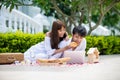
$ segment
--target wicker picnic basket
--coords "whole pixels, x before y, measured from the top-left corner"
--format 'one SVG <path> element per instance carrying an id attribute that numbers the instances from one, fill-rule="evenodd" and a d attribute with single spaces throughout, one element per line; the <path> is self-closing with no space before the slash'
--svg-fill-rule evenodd
<path id="1" fill-rule="evenodd" d="M 24 59 L 24 55 L 21 53 L 0 53 L 0 64 L 8 64 L 12 63 L 16 61 L 23 61 Z"/>

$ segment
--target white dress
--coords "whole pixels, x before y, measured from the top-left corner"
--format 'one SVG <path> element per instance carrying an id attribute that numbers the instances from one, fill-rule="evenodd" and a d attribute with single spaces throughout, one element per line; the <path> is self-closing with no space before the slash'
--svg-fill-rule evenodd
<path id="1" fill-rule="evenodd" d="M 62 52 L 57 54 L 53 56 L 51 55 L 54 53 L 55 49 L 52 49 L 51 46 L 50 41 L 50 37 L 46 36 L 44 41 L 41 42 L 35 45 L 34 45 L 27 50 L 24 54 L 24 58 L 26 61 L 26 59 L 30 60 L 34 58 L 35 59 L 41 58 L 46 59 L 55 58 L 59 58 L 61 56 Z M 60 42 L 58 46 L 60 48 L 61 48 L 65 47 L 67 42 L 63 40 L 63 41 Z"/>

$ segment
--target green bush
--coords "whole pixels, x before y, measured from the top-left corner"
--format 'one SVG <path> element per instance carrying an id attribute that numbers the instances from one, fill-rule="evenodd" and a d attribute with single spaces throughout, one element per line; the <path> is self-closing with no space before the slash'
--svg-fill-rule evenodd
<path id="1" fill-rule="evenodd" d="M 44 39 L 44 34 L 43 33 L 31 34 L 26 34 L 19 31 L 15 32 L 17 33 L 7 33 L 3 34 L 5 33 L 0 33 L 0 50 L 1 54 L 3 52 L 24 52 L 31 46 L 38 43 L 39 42 L 43 41 Z"/>
<path id="2" fill-rule="evenodd" d="M 91 47 L 97 47 L 100 52 L 100 54 L 106 54 L 104 55 L 115 54 L 120 54 L 120 37 L 114 36 L 88 36 L 86 37 L 87 41 L 87 49 L 85 50 L 87 50 Z"/>
<path id="3" fill-rule="evenodd" d="M 17 33 L 0 33 L 0 53 L 5 52 L 24 52 L 33 45 L 44 40 L 45 34 L 41 33 L 33 34 L 26 34 L 19 31 L 15 32 Z M 114 54 L 120 54 L 120 37 L 118 36 L 119 37 L 115 36 L 106 36 L 108 37 L 104 36 L 88 36 L 86 37 L 87 41 L 87 47 L 86 51 L 88 51 L 89 48 L 93 47 L 97 47 L 100 52 L 100 54 L 107 54 L 105 55 Z"/>

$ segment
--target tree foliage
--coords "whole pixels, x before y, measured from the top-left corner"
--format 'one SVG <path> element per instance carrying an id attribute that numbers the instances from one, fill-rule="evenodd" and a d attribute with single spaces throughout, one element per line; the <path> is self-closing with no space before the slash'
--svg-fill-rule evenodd
<path id="1" fill-rule="evenodd" d="M 106 25 L 112 27 L 114 26 L 115 27 L 118 29 L 120 29 L 119 27 L 120 27 L 119 25 L 117 25 L 120 20 L 120 0 L 32 0 L 32 3 L 29 4 L 24 2 L 27 0 L 2 0 L 1 2 L 1 6 L 4 6 L 9 7 L 10 5 L 10 11 L 15 7 L 22 5 L 30 6 L 32 5 L 40 7 L 41 9 L 45 11 L 45 15 L 48 16 L 53 16 L 61 20 L 65 23 L 68 28 L 68 32 L 70 32 L 71 25 L 72 26 L 76 26 L 80 25 L 84 22 L 89 24 L 89 30 L 88 34 L 89 34 L 101 24 Z M 97 24 L 95 26 L 91 25 L 92 20 L 93 21 Z"/>

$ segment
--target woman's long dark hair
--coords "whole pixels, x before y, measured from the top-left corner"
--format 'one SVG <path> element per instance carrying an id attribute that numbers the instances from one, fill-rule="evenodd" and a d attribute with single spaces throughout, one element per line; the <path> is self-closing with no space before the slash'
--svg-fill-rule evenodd
<path id="1" fill-rule="evenodd" d="M 58 45 L 60 42 L 61 41 L 68 35 L 66 34 L 64 34 L 64 36 L 60 38 L 58 32 L 58 30 L 62 29 L 62 27 L 66 28 L 64 24 L 62 24 L 64 23 L 59 20 L 56 21 L 54 21 L 52 26 L 52 30 L 50 34 L 51 41 L 50 39 L 52 49 L 59 49 L 58 46 Z"/>

